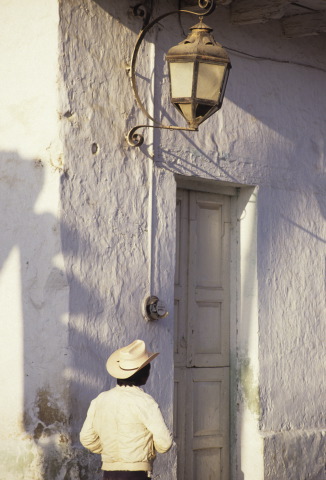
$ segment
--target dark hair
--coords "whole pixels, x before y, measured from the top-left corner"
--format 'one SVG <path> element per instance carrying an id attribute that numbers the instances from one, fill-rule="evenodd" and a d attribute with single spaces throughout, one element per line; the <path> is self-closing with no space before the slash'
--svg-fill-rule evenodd
<path id="1" fill-rule="evenodd" d="M 148 378 L 150 371 L 150 364 L 149 362 L 146 366 L 139 370 L 134 374 L 130 377 L 126 379 L 117 379 L 117 384 L 120 386 L 140 386 L 145 384 Z"/>

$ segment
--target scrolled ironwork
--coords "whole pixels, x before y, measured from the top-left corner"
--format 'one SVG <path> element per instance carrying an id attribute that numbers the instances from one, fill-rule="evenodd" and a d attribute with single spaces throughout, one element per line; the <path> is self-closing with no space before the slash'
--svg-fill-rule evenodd
<path id="1" fill-rule="evenodd" d="M 197 128 L 188 127 L 179 127 L 171 125 L 164 125 L 151 116 L 140 99 L 136 79 L 136 64 L 138 52 L 141 44 L 147 32 L 157 23 L 163 19 L 173 14 L 184 13 L 191 14 L 200 17 L 208 16 L 215 10 L 216 4 L 216 0 L 198 0 L 198 5 L 200 11 L 185 10 L 181 9 L 171 11 L 161 15 L 150 22 L 140 31 L 132 55 L 129 73 L 135 98 L 139 107 L 146 117 L 154 123 L 154 125 L 138 125 L 132 128 L 127 134 L 126 139 L 129 146 L 136 147 L 140 147 L 144 141 L 143 135 L 134 133 L 141 128 L 157 128 L 173 130 L 193 131 L 197 131 Z"/>

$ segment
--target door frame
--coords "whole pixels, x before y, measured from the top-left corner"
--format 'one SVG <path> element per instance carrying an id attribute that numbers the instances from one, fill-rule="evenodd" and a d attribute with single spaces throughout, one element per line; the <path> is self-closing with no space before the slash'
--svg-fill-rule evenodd
<path id="1" fill-rule="evenodd" d="M 253 273 L 257 274 L 257 197 L 258 187 L 251 185 L 245 185 L 212 179 L 205 179 L 198 177 L 187 177 L 175 174 L 176 190 L 181 189 L 226 195 L 231 197 L 230 262 L 230 341 L 229 414 L 230 422 L 229 426 L 230 442 L 230 479 L 243 478 L 241 470 L 244 454 L 243 417 L 246 413 L 242 389 L 241 368 L 241 352 L 247 350 L 250 357 L 250 340 L 245 330 L 246 317 L 248 313 L 248 307 L 244 298 L 244 290 L 243 275 L 246 268 L 241 239 L 249 233 L 255 241 L 250 248 L 251 259 L 253 263 L 251 269 Z M 258 366 L 258 334 L 255 342 L 257 349 L 254 360 Z M 255 297 L 256 307 L 258 302 Z M 257 285 L 252 287 L 254 291 Z M 258 312 L 256 318 L 258 322 Z"/>

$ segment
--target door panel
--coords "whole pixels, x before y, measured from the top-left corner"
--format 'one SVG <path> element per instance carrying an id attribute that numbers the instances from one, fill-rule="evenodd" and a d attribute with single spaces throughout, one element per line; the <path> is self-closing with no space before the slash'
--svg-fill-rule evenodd
<path id="1" fill-rule="evenodd" d="M 199 367 L 228 366 L 229 362 L 229 239 L 230 213 L 230 200 L 227 196 L 197 192 L 189 192 L 189 259 L 188 282 L 188 334 L 187 365 Z"/>
<path id="2" fill-rule="evenodd" d="M 229 240 L 230 218 L 230 197 L 223 195 L 184 190 L 177 190 L 177 240 L 175 286 L 175 401 L 174 409 L 175 421 L 175 438 L 178 448 L 178 480 L 229 480 L 229 278 Z"/>

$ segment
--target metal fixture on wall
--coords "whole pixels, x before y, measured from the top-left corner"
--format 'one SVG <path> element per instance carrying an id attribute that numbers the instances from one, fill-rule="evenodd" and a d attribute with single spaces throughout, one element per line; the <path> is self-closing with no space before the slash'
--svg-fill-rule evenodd
<path id="1" fill-rule="evenodd" d="M 221 108 L 231 64 L 227 53 L 220 44 L 216 42 L 211 34 L 213 29 L 203 23 L 203 17 L 212 13 L 215 8 L 216 0 L 198 0 L 198 6 L 203 10 L 199 12 L 184 10 L 177 10 L 161 15 L 146 25 L 139 34 L 132 57 L 130 69 L 131 83 L 136 100 L 143 113 L 152 121 L 154 125 L 137 125 L 130 130 L 126 138 L 129 145 L 135 147 L 141 146 L 144 140 L 143 136 L 135 131 L 141 128 L 148 127 L 174 130 L 197 131 L 200 124 Z M 137 86 L 135 69 L 137 56 L 141 43 L 149 29 L 165 17 L 179 12 L 192 14 L 200 17 L 200 22 L 192 27 L 186 39 L 169 50 L 166 55 L 169 68 L 170 89 L 171 101 L 178 111 L 186 120 L 188 127 L 181 127 L 162 124 L 153 118 L 147 111 L 140 99 Z"/>
<path id="2" fill-rule="evenodd" d="M 167 311 L 164 303 L 156 296 L 150 296 L 145 299 L 143 306 L 143 314 L 144 318 L 148 321 L 152 321 L 160 319 L 162 319 L 168 316 L 168 312 Z"/>

